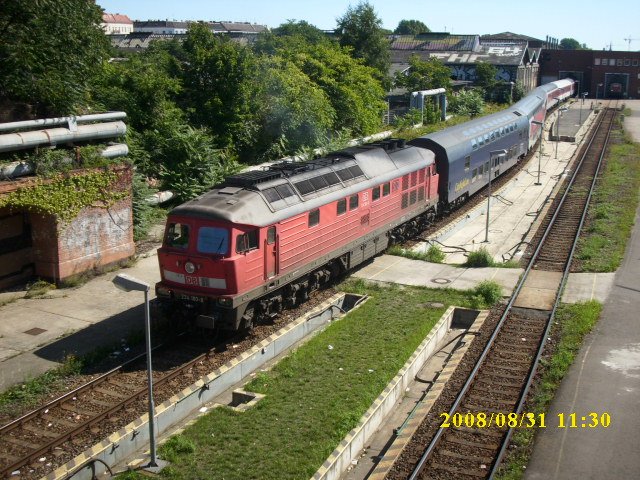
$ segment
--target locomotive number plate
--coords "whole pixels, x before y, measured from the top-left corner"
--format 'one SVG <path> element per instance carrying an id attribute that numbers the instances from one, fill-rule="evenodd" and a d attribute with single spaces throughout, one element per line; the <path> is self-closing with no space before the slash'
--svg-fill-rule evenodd
<path id="1" fill-rule="evenodd" d="M 192 285 L 197 286 L 199 285 L 199 281 L 198 277 L 185 275 L 185 283 L 188 285 Z"/>
<path id="2" fill-rule="evenodd" d="M 206 300 L 202 297 L 194 296 L 185 294 L 181 294 L 180 297 L 181 301 L 182 300 L 202 303 Z"/>

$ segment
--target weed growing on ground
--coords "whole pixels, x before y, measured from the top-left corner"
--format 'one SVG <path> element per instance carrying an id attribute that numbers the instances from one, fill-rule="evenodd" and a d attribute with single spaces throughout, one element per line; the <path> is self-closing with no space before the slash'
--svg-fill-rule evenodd
<path id="1" fill-rule="evenodd" d="M 46 293 L 51 290 L 56 289 L 56 287 L 54 284 L 47 282 L 43 280 L 39 280 L 29 285 L 28 284 L 26 295 L 25 293 L 25 298 L 30 299 L 40 297 Z"/>
<path id="2" fill-rule="evenodd" d="M 491 267 L 495 266 L 495 263 L 491 255 L 485 247 L 482 247 L 477 250 L 468 253 L 467 260 L 463 265 L 463 266 L 472 268 Z"/>
<path id="3" fill-rule="evenodd" d="M 389 248 L 386 253 L 390 255 L 399 256 L 406 258 L 434 263 L 442 263 L 446 256 L 439 246 L 435 245 L 431 245 L 427 251 L 428 252 L 418 252 L 411 250 L 405 249 L 399 246 L 395 245 Z"/>

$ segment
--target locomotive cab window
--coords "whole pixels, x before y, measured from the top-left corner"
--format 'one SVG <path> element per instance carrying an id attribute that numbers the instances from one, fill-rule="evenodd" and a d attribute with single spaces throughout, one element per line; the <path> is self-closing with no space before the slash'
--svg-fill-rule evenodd
<path id="1" fill-rule="evenodd" d="M 372 201 L 375 201 L 380 199 L 380 187 L 378 186 L 372 189 Z"/>
<path id="2" fill-rule="evenodd" d="M 186 249 L 188 245 L 189 241 L 189 226 L 184 224 L 178 223 L 169 224 L 165 238 L 165 244 L 170 247 L 177 248 Z"/>
<path id="3" fill-rule="evenodd" d="M 352 210 L 357 208 L 358 206 L 358 194 L 355 194 L 349 197 L 349 210 Z"/>
<path id="4" fill-rule="evenodd" d="M 309 227 L 312 227 L 319 224 L 320 222 L 320 213 L 319 209 L 318 209 L 311 211 L 309 214 Z"/>
<path id="5" fill-rule="evenodd" d="M 341 215 L 345 213 L 347 210 L 347 206 L 346 199 L 342 199 L 337 202 L 337 215 Z"/>
<path id="6" fill-rule="evenodd" d="M 200 227 L 198 231 L 197 248 L 198 252 L 208 254 L 214 254 L 223 255 L 227 253 L 229 246 L 229 233 L 227 229 L 218 227 Z"/>
<path id="7" fill-rule="evenodd" d="M 248 251 L 253 250 L 258 248 L 258 234 L 257 230 L 253 230 L 246 233 L 239 235 L 236 240 L 236 253 L 243 253 Z"/>

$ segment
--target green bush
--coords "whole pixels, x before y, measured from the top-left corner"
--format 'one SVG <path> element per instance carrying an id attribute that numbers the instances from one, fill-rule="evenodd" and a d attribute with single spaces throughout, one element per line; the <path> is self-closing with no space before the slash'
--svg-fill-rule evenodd
<path id="1" fill-rule="evenodd" d="M 467 261 L 465 262 L 464 266 L 474 268 L 495 266 L 495 263 L 491 255 L 484 246 L 476 251 L 470 252 L 467 257 Z"/>
<path id="2" fill-rule="evenodd" d="M 474 301 L 478 296 L 483 300 L 484 304 L 488 306 L 492 306 L 500 300 L 503 294 L 503 290 L 501 285 L 494 281 L 486 280 L 479 283 L 473 290 L 474 294 Z"/>

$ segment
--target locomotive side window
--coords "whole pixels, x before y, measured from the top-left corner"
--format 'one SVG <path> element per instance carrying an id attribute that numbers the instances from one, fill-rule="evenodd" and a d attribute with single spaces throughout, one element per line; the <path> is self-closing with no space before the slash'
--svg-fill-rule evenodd
<path id="1" fill-rule="evenodd" d="M 380 188 L 379 186 L 372 188 L 372 201 L 375 201 L 379 199 L 380 197 Z"/>
<path id="2" fill-rule="evenodd" d="M 390 183 L 384 183 L 382 187 L 382 192 L 383 196 L 388 196 L 390 193 Z"/>
<path id="3" fill-rule="evenodd" d="M 352 210 L 357 208 L 358 206 L 358 194 L 356 194 L 349 197 L 349 210 Z"/>
<path id="4" fill-rule="evenodd" d="M 184 224 L 178 223 L 171 223 L 168 228 L 166 233 L 165 242 L 167 246 L 176 248 L 180 248 L 184 249 L 187 248 L 189 241 L 189 226 Z"/>
<path id="5" fill-rule="evenodd" d="M 409 185 L 409 177 L 410 176 L 406 175 L 402 177 L 402 189 L 403 191 L 407 189 L 408 189 Z"/>
<path id="6" fill-rule="evenodd" d="M 337 202 L 337 215 L 341 215 L 345 213 L 347 210 L 347 206 L 346 199 L 342 199 Z"/>
<path id="7" fill-rule="evenodd" d="M 227 229 L 216 227 L 199 227 L 198 234 L 197 248 L 198 252 L 203 253 L 224 255 L 228 252 L 229 242 L 229 233 Z"/>
<path id="8" fill-rule="evenodd" d="M 275 226 L 272 226 L 268 228 L 267 233 L 267 244 L 271 245 L 275 243 L 276 237 L 276 230 Z"/>
<path id="9" fill-rule="evenodd" d="M 236 253 L 242 253 L 258 248 L 258 234 L 257 230 L 253 230 L 238 236 L 236 242 Z"/>
<path id="10" fill-rule="evenodd" d="M 309 214 L 309 227 L 312 227 L 319 224 L 320 222 L 320 213 L 319 209 L 318 209 L 311 211 Z"/>

